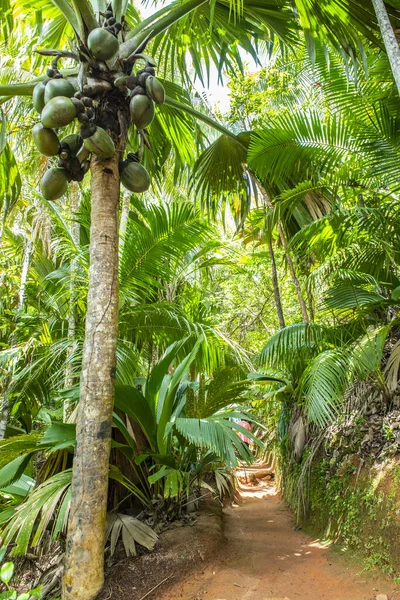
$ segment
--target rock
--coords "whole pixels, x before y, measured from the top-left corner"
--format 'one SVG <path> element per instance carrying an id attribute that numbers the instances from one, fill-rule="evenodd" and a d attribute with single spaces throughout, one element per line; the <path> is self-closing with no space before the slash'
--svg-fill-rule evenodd
<path id="1" fill-rule="evenodd" d="M 376 596 L 376 600 L 388 600 L 388 596 L 385 594 L 379 594 Z"/>

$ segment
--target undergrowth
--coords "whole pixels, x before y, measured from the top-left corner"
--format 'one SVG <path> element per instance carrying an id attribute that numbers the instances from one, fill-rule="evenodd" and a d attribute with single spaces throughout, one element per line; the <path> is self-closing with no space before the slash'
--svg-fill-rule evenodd
<path id="1" fill-rule="evenodd" d="M 332 472 L 332 466 L 329 459 L 322 454 L 310 461 L 310 447 L 305 452 L 299 464 L 292 460 L 286 461 L 282 460 L 281 487 L 284 497 L 296 515 L 298 523 L 308 527 L 326 539 L 361 554 L 364 558 L 364 569 L 377 567 L 394 577 L 395 581 L 400 582 L 400 542 L 398 534 L 400 523 L 399 498 L 400 494 L 400 465 L 394 464 L 378 470 L 371 465 L 358 466 L 356 456 L 349 456 Z"/>

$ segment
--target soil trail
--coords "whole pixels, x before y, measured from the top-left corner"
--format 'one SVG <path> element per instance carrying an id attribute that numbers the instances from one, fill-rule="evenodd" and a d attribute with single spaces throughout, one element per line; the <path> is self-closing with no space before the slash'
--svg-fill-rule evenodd
<path id="1" fill-rule="evenodd" d="M 272 483 L 258 489 L 242 486 L 242 504 L 226 510 L 225 528 L 226 541 L 222 549 L 211 561 L 206 568 L 172 587 L 162 596 L 162 600 L 368 600 L 378 598 L 394 600 L 400 600 L 400 593 L 394 591 L 393 583 L 389 579 L 371 574 L 360 573 L 361 569 L 350 565 L 347 560 L 328 549 L 318 540 L 312 538 L 301 531 L 295 531 L 291 513 L 285 508 Z"/>

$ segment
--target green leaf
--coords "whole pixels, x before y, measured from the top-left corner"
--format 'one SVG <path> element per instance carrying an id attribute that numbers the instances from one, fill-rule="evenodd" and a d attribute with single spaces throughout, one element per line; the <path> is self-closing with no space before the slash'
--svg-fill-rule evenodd
<path id="1" fill-rule="evenodd" d="M 322 352 L 308 365 L 303 374 L 299 387 L 299 397 L 304 396 L 308 417 L 311 421 L 320 425 L 325 425 L 333 420 L 343 400 L 343 395 L 347 386 L 352 380 L 352 374 L 350 368 L 350 353 L 344 349 L 334 349 Z"/>
<path id="2" fill-rule="evenodd" d="M 154 451 L 156 448 L 156 426 L 155 419 L 148 402 L 141 392 L 132 386 L 122 385 L 116 385 L 115 398 L 115 406 L 124 412 L 140 425 L 148 440 L 150 446 Z"/>
<path id="3" fill-rule="evenodd" d="M 398 286 L 392 292 L 391 297 L 395 302 L 400 301 L 400 286 Z"/>
<path id="4" fill-rule="evenodd" d="M 5 584 L 9 583 L 14 573 L 14 563 L 12 562 L 5 562 L 0 568 L 0 577 L 1 581 Z"/>
<path id="5" fill-rule="evenodd" d="M 0 524 L 2 524 L 10 520 L 10 518 L 14 515 L 16 511 L 15 508 L 9 508 L 11 509 L 7 509 L 0 512 Z"/>
<path id="6" fill-rule="evenodd" d="M 12 484 L 5 487 L 1 488 L 1 491 L 10 494 L 18 496 L 25 497 L 33 490 L 36 481 L 27 475 L 23 474 L 19 479 Z"/>
<path id="7" fill-rule="evenodd" d="M 8 544 L 15 540 L 16 544 L 12 551 L 12 556 L 23 555 L 29 546 L 33 546 L 39 543 L 51 520 L 55 518 L 64 497 L 70 487 L 72 475 L 71 469 L 67 469 L 51 477 L 35 488 L 23 503 L 18 506 L 15 512 L 8 521 L 6 525 L 2 527 L 1 538 L 1 544 Z"/>
<path id="8" fill-rule="evenodd" d="M 247 148 L 234 136 L 224 134 L 211 144 L 197 159 L 193 168 L 192 185 L 195 195 L 209 214 L 215 216 L 220 207 L 223 211 L 227 202 L 237 223 L 242 223 L 249 210 L 251 198 L 249 180 L 249 176 L 247 172 Z"/>
<path id="9" fill-rule="evenodd" d="M 30 590 L 30 593 L 31 597 L 36 598 L 42 598 L 42 585 L 40 585 Z M 58 599 L 53 599 L 56 600 Z"/>
<path id="10" fill-rule="evenodd" d="M 41 441 L 41 446 L 49 446 L 54 451 L 68 447 L 72 447 L 75 445 L 76 437 L 76 425 L 67 423 L 54 422 L 46 429 Z"/>
<path id="11" fill-rule="evenodd" d="M 171 345 L 166 351 L 163 357 L 153 368 L 147 381 L 145 388 L 145 395 L 153 411 L 154 415 L 156 414 L 156 401 L 169 366 L 170 366 L 174 359 L 185 343 L 187 338 Z"/>
<path id="12" fill-rule="evenodd" d="M 118 482 L 126 488 L 146 506 L 152 506 L 151 498 L 145 495 L 142 490 L 126 477 L 125 477 L 117 467 L 110 465 L 109 476 L 112 480 L 113 479 Z"/>
<path id="13" fill-rule="evenodd" d="M 1 122 L 0 129 L 0 154 L 2 153 L 6 146 L 6 117 L 4 112 L 0 109 Z"/>
<path id="14" fill-rule="evenodd" d="M 21 189 L 21 179 L 18 167 L 13 153 L 8 143 L 7 142 L 4 149 L 0 154 L 0 209 L 3 213 L 3 219 L 7 219 L 6 218 L 16 203 L 19 197 Z"/>
<path id="15" fill-rule="evenodd" d="M 375 371 L 379 372 L 383 354 L 384 346 L 390 327 L 389 325 L 385 325 L 368 332 L 365 336 L 358 340 L 353 352 L 353 368 L 359 378 L 363 379 Z"/>
<path id="16" fill-rule="evenodd" d="M 328 309 L 332 309 L 339 310 L 354 309 L 378 304 L 385 303 L 386 299 L 381 295 L 373 291 L 370 291 L 363 288 L 354 286 L 351 282 L 341 282 L 329 290 L 325 296 L 324 303 Z"/>
<path id="17" fill-rule="evenodd" d="M 33 453 L 28 453 L 17 458 L 13 460 L 7 465 L 0 470 L 0 487 L 1 489 L 5 488 L 10 485 L 19 480 L 30 461 Z"/>
<path id="18" fill-rule="evenodd" d="M 201 336 L 196 343 L 190 353 L 177 367 L 173 374 L 169 383 L 168 389 L 162 408 L 158 422 L 157 433 L 157 444 L 160 454 L 165 454 L 168 452 L 166 435 L 167 427 L 171 420 L 174 405 L 175 397 L 178 388 L 189 369 L 199 350 L 203 337 Z"/>

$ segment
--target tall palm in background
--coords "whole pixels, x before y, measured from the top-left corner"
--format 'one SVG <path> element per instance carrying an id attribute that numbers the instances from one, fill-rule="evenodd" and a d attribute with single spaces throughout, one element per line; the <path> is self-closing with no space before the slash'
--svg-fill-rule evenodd
<path id="1" fill-rule="evenodd" d="M 387 337 L 397 326 L 398 275 L 397 222 L 399 179 L 397 169 L 399 158 L 398 117 L 399 101 L 384 55 L 371 55 L 368 60 L 368 77 L 343 64 L 332 52 L 327 63 L 325 52 L 316 43 L 313 61 L 307 57 L 296 63 L 277 60 L 273 68 L 296 83 L 282 90 L 282 105 L 266 104 L 271 113 L 268 124 L 249 134 L 248 151 L 239 141 L 221 137 L 201 155 L 194 167 L 194 184 L 213 209 L 221 199 L 236 201 L 238 219 L 243 219 L 249 209 L 249 196 L 256 186 L 244 185 L 244 179 L 258 178 L 270 196 L 273 208 L 269 211 L 264 207 L 252 209 L 244 223 L 245 240 L 266 240 L 280 226 L 283 230 L 296 264 L 307 278 L 307 289 L 323 299 L 315 309 L 322 324 L 296 325 L 286 328 L 271 338 L 260 355 L 261 365 L 287 378 L 287 383 L 277 391 L 279 397 L 304 406 L 309 419 L 321 425 L 332 419 L 342 407 L 343 394 L 356 379 L 370 378 L 388 393 L 389 381 L 397 380 L 397 346 L 383 374 L 381 363 Z M 225 170 L 228 177 L 217 179 L 209 169 L 214 154 L 219 164 L 219 172 Z M 238 190 L 242 191 L 242 203 L 237 202 Z"/>

